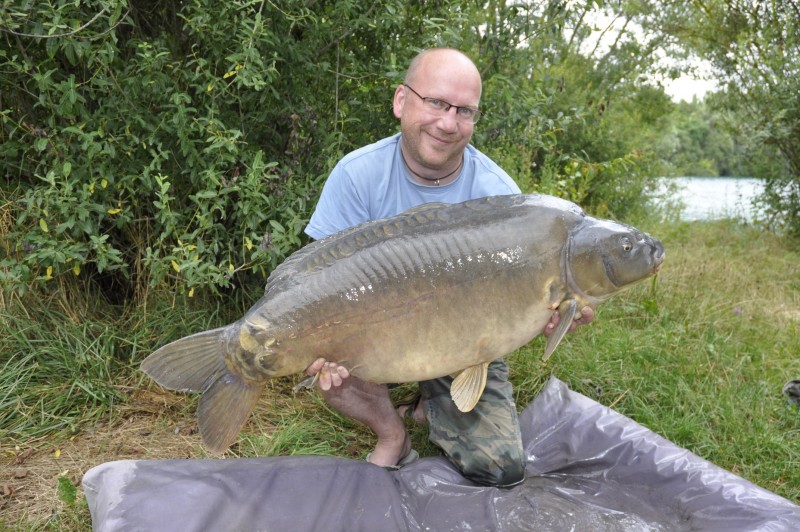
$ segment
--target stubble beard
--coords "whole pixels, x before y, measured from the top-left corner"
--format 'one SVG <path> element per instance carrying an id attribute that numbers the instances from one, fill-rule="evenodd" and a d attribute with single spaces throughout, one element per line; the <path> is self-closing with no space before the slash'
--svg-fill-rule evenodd
<path id="1" fill-rule="evenodd" d="M 406 157 L 412 159 L 417 165 L 421 165 L 425 170 L 436 171 L 442 171 L 460 163 L 464 146 L 460 146 L 456 149 L 446 152 L 434 149 L 427 145 L 422 137 L 427 134 L 421 129 L 419 132 L 411 134 L 407 131 L 403 131 L 403 143 L 406 150 Z"/>

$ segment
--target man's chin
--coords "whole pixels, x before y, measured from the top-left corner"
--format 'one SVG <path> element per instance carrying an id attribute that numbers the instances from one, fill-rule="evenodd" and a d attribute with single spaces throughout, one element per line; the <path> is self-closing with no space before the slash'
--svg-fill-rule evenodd
<path id="1" fill-rule="evenodd" d="M 435 149 L 426 149 L 421 154 L 422 158 L 422 162 L 428 169 L 438 171 L 442 170 L 448 167 L 457 157 L 451 150 L 444 151 Z"/>

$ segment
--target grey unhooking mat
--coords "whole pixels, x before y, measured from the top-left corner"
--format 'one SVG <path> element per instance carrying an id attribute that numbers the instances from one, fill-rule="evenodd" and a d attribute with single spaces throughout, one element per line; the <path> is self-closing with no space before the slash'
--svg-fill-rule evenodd
<path id="1" fill-rule="evenodd" d="M 117 461 L 100 465 L 87 472 L 82 481 L 96 531 L 451 531 L 643 530 L 800 531 L 800 507 L 688 452 L 616 412 L 570 390 L 554 377 L 520 416 L 528 460 L 526 482 L 509 490 L 477 486 L 465 479 L 443 457 L 424 458 L 394 473 L 361 461 L 340 458 L 307 456 L 235 459 Z"/>

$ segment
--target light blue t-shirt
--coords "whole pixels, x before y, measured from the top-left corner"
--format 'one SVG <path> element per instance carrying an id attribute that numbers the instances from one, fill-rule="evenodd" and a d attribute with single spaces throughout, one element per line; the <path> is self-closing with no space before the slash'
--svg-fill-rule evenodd
<path id="1" fill-rule="evenodd" d="M 401 134 L 397 134 L 349 153 L 336 165 L 325 184 L 318 203 L 305 232 L 314 239 L 319 239 L 363 222 L 395 215 L 422 204 L 434 202 L 455 203 L 487 196 L 517 194 L 521 191 L 512 178 L 488 157 L 469 144 L 465 149 L 463 166 L 457 179 L 449 184 L 440 186 L 420 184 L 412 180 L 401 157 L 400 146 Z"/>

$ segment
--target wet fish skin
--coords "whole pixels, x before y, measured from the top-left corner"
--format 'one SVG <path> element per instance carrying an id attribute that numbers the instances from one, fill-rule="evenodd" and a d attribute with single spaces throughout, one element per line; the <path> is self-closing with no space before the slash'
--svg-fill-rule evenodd
<path id="1" fill-rule="evenodd" d="M 353 375 L 372 382 L 411 382 L 460 372 L 453 385 L 453 397 L 460 409 L 469 411 L 481 395 L 488 363 L 515 350 L 542 332 L 554 311 L 562 313 L 559 327 L 548 339 L 545 358 L 551 355 L 580 307 L 598 304 L 623 288 L 657 273 L 665 255 L 661 242 L 627 225 L 588 216 L 576 205 L 549 195 L 494 196 L 453 205 L 428 204 L 391 218 L 369 222 L 314 242 L 289 257 L 268 279 L 264 296 L 234 324 L 180 339 L 157 350 L 144 361 L 141 368 L 161 385 L 174 390 L 202 392 L 198 413 L 201 436 L 212 452 L 223 452 L 235 439 L 269 378 L 301 372 L 320 356 L 347 366 Z"/>

